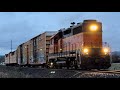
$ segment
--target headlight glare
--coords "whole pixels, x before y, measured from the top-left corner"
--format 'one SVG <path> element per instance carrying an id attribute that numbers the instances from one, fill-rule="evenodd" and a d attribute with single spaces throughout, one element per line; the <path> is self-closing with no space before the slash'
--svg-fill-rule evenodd
<path id="1" fill-rule="evenodd" d="M 91 31 L 96 31 L 98 28 L 98 26 L 96 25 L 91 25 L 90 28 Z"/>

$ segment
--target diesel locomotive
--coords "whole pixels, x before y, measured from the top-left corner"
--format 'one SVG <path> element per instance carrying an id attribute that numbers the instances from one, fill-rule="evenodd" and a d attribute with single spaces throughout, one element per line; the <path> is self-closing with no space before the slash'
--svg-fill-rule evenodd
<path id="1" fill-rule="evenodd" d="M 87 69 L 106 69 L 110 67 L 111 65 L 111 51 L 109 46 L 105 41 L 103 44 L 102 35 L 102 23 L 95 20 L 84 20 L 83 23 L 77 23 L 77 26 L 73 21 L 72 26 L 68 27 L 70 28 L 64 29 L 64 28 L 60 30 L 59 31 L 56 35 L 52 36 L 50 40 L 49 54 L 48 59 L 50 63 L 49 62 L 50 67 L 61 68 L 64 66 L 65 66 L 68 68 L 72 67 L 73 68 L 78 69 L 76 68 Z"/>

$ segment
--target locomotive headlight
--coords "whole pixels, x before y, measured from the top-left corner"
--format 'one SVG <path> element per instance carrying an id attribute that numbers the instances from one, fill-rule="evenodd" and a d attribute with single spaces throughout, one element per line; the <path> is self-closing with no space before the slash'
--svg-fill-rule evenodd
<path id="1" fill-rule="evenodd" d="M 108 48 L 104 48 L 103 51 L 105 54 L 108 54 L 109 50 Z"/>
<path id="2" fill-rule="evenodd" d="M 51 61 L 50 65 L 52 66 L 53 64 Z"/>
<path id="3" fill-rule="evenodd" d="M 98 28 L 98 26 L 96 25 L 91 25 L 90 28 L 91 31 L 96 31 Z"/>
<path id="4" fill-rule="evenodd" d="M 107 53 L 108 53 L 108 49 L 106 48 L 104 48 L 104 52 Z"/>
<path id="5" fill-rule="evenodd" d="M 61 51 L 62 51 L 61 47 L 60 50 Z"/>
<path id="6" fill-rule="evenodd" d="M 84 51 L 84 53 L 88 53 L 88 49 L 86 48 L 82 51 Z"/>
<path id="7" fill-rule="evenodd" d="M 84 50 L 83 48 L 83 53 L 86 54 L 88 54 L 89 51 L 86 47 Z"/>

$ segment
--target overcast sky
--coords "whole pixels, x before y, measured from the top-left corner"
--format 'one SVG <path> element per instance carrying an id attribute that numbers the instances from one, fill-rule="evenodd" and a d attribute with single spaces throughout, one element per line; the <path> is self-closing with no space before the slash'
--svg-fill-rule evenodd
<path id="1" fill-rule="evenodd" d="M 112 49 L 112 51 L 120 51 L 120 13 L 118 12 L 0 12 L 0 55 L 3 55 L 9 52 L 10 52 L 11 44 L 11 39 L 13 43 L 12 47 L 14 51 L 15 50 L 19 44 L 20 44 L 45 31 L 56 31 L 60 29 L 61 28 L 65 28 L 69 27 L 71 22 L 77 22 L 75 23 L 81 22 L 86 19 L 95 19 L 103 23 L 103 40 L 109 43 Z"/>

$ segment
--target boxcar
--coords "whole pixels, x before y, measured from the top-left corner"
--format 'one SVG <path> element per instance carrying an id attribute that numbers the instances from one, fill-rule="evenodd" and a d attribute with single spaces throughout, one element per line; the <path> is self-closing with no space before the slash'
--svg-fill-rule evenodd
<path id="1" fill-rule="evenodd" d="M 10 53 L 5 55 L 5 64 L 8 66 L 13 66 L 17 65 L 17 58 L 16 51 L 12 51 L 14 52 L 10 52 Z"/>

